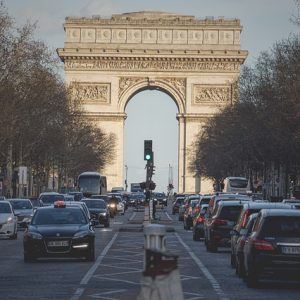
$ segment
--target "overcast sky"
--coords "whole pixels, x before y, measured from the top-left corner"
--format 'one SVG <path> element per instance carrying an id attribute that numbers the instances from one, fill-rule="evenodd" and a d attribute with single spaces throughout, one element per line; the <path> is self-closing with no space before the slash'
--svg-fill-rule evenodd
<path id="1" fill-rule="evenodd" d="M 298 14 L 294 0 L 152 0 L 148 1 L 142 0 L 4 0 L 4 4 L 8 9 L 9 14 L 14 18 L 18 24 L 23 24 L 28 20 L 37 23 L 36 37 L 46 42 L 51 49 L 63 48 L 64 42 L 64 35 L 63 24 L 66 16 L 87 16 L 97 15 L 110 17 L 112 14 L 148 10 L 169 12 L 181 14 L 192 15 L 198 18 L 204 18 L 208 16 L 231 18 L 239 18 L 243 27 L 241 38 L 241 49 L 250 51 L 246 63 L 252 65 L 261 51 L 269 50 L 275 42 L 288 37 L 290 33 L 299 33 L 299 28 L 290 22 L 290 16 Z M 169 165 L 173 166 L 173 174 L 174 184 L 177 189 L 178 145 L 178 124 L 176 119 L 177 107 L 170 97 L 158 91 L 144 91 L 134 96 L 126 107 L 127 119 L 125 125 L 124 169 L 128 165 L 128 182 L 139 182 L 145 180 L 145 174 L 143 156 L 143 140 L 152 138 L 155 157 L 156 173 L 154 177 L 158 191 L 166 190 L 169 174 Z"/>

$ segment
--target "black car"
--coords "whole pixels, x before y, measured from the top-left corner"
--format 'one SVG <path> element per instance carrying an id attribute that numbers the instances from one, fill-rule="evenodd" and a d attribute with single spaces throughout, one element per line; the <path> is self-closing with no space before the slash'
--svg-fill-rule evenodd
<path id="1" fill-rule="evenodd" d="M 90 213 L 91 219 L 95 221 L 95 224 L 103 224 L 105 228 L 106 227 L 109 227 L 110 223 L 110 213 L 108 209 L 105 201 L 100 199 L 83 199 L 80 201 L 85 203 Z"/>
<path id="2" fill-rule="evenodd" d="M 216 252 L 219 246 L 230 247 L 230 233 L 237 221 L 241 211 L 244 203 L 241 201 L 219 201 L 215 209 L 213 214 L 208 214 L 205 220 L 204 226 L 205 238 L 205 243 L 207 251 L 212 252 Z"/>
<path id="3" fill-rule="evenodd" d="M 172 209 L 172 213 L 173 215 L 177 213 L 179 213 L 179 208 L 182 204 L 183 205 L 185 197 L 176 197 L 176 199 L 173 205 Z"/>
<path id="4" fill-rule="evenodd" d="M 95 235 L 92 224 L 90 222 L 87 218 L 82 208 L 78 206 L 67 207 L 63 201 L 60 202 L 48 207 L 42 207 L 36 210 L 31 222 L 25 230 L 23 239 L 24 257 L 24 262 L 31 262 L 38 258 L 45 257 L 84 257 L 89 261 L 95 260 L 94 243 Z"/>
<path id="5" fill-rule="evenodd" d="M 252 213 L 257 213 L 262 209 L 288 209 L 293 207 L 289 204 L 280 203 L 272 202 L 264 202 L 250 201 L 246 203 L 245 203 L 238 219 L 237 223 L 234 227 L 231 236 L 231 242 L 230 240 L 231 248 L 231 265 L 232 267 L 236 267 L 236 260 L 235 262 L 236 254 L 236 244 L 240 234 L 241 230 L 245 228 L 247 224 L 247 222 Z"/>
<path id="6" fill-rule="evenodd" d="M 244 279 L 249 287 L 255 287 L 262 276 L 274 276 L 277 280 L 281 274 L 285 278 L 293 277 L 299 279 L 300 269 L 300 211 L 295 209 L 262 209 L 259 213 L 253 227 L 251 235 L 246 240 L 244 250 L 244 260 L 245 274 Z"/>

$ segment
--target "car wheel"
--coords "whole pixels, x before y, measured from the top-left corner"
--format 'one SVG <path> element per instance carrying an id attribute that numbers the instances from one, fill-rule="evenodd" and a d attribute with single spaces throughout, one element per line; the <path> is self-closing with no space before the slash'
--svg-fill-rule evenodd
<path id="1" fill-rule="evenodd" d="M 234 254 L 231 252 L 231 257 L 230 264 L 231 262 L 231 267 L 234 268 L 236 267 L 236 262 Z"/>
<path id="2" fill-rule="evenodd" d="M 109 220 L 108 222 L 104 223 L 104 227 L 106 228 L 110 226 Z"/>
<path id="3" fill-rule="evenodd" d="M 35 259 L 36 258 L 32 255 L 27 254 L 29 253 L 24 252 L 24 262 L 27 263 L 33 262 Z"/>
<path id="4" fill-rule="evenodd" d="M 92 245 L 91 248 L 87 254 L 86 258 L 88 262 L 89 261 L 93 261 L 95 260 L 95 256 L 94 245 Z"/>
<path id="5" fill-rule="evenodd" d="M 194 241 L 198 241 L 199 239 L 198 235 L 195 233 L 193 233 L 193 239 Z"/>
<path id="6" fill-rule="evenodd" d="M 206 248 L 208 252 L 217 252 L 218 248 L 217 247 L 214 243 L 207 241 Z"/>
<path id="7" fill-rule="evenodd" d="M 253 271 L 254 270 L 250 271 L 248 271 L 250 270 L 246 271 L 245 277 L 245 281 L 247 285 L 247 287 L 252 288 L 257 287 L 258 283 L 258 276 L 257 272 Z"/>
<path id="8" fill-rule="evenodd" d="M 18 239 L 17 238 L 17 233 L 15 233 L 8 238 L 12 240 Z"/>

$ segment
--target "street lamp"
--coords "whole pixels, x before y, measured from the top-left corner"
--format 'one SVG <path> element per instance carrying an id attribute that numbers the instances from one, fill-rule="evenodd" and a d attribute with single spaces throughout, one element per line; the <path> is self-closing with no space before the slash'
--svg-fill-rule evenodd
<path id="1" fill-rule="evenodd" d="M 126 164 L 125 166 L 125 171 L 126 169 L 125 173 L 125 177 L 126 175 L 125 180 L 125 191 L 127 191 L 127 189 L 128 185 L 127 180 L 128 166 Z"/>

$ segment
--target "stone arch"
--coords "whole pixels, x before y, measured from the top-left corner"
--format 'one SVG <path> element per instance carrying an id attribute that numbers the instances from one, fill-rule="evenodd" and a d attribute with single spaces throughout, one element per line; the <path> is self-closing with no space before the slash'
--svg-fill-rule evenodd
<path id="1" fill-rule="evenodd" d="M 144 90 L 158 90 L 163 92 L 170 96 L 175 103 L 178 109 L 179 114 L 184 114 L 186 110 L 185 111 L 185 106 L 186 98 L 185 100 L 186 82 L 186 78 L 159 78 L 153 79 L 147 78 L 143 78 L 121 77 L 120 80 L 119 99 L 118 104 L 119 112 L 125 112 L 126 105 L 130 100 L 133 97 L 138 93 Z"/>
<path id="2" fill-rule="evenodd" d="M 64 64 L 67 85 L 77 82 L 77 94 L 81 95 L 86 116 L 108 131 L 117 136 L 116 157 L 104 172 L 108 180 L 109 188 L 124 185 L 124 163 L 123 159 L 125 107 L 134 95 L 143 90 L 156 89 L 168 94 L 176 104 L 179 112 L 177 116 L 179 127 L 178 168 L 178 192 L 190 193 L 201 192 L 210 192 L 211 184 L 207 184 L 189 171 L 188 150 L 195 140 L 195 134 L 201 132 L 207 120 L 216 114 L 220 108 L 230 105 L 236 100 L 235 82 L 239 76 L 240 68 L 249 53 L 240 49 L 240 36 L 242 29 L 239 19 L 210 18 L 200 19 L 190 16 L 161 12 L 144 12 L 116 14 L 109 18 L 83 18 L 67 17 L 64 25 L 65 31 L 65 43 L 63 48 L 56 50 Z"/>

